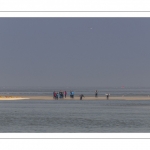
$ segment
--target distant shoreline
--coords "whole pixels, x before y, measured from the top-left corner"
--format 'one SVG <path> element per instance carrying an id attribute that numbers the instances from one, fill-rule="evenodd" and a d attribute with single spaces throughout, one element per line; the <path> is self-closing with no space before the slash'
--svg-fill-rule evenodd
<path id="1" fill-rule="evenodd" d="M 21 96 L 23 97 L 17 96 L 0 96 L 0 100 L 56 100 L 51 96 Z M 150 96 L 110 96 L 108 100 L 150 100 Z M 82 100 L 107 100 L 105 96 L 94 97 L 88 96 L 84 96 Z M 78 96 L 73 97 L 75 98 L 70 98 L 68 95 L 66 98 L 60 98 L 57 100 L 80 100 L 80 97 Z"/>

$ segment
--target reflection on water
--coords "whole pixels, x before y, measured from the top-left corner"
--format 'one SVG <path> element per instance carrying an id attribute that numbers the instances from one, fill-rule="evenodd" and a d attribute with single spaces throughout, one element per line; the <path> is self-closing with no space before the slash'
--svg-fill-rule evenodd
<path id="1" fill-rule="evenodd" d="M 84 132 L 85 133 L 93 132 L 97 133 L 124 132 L 150 132 L 150 116 L 149 118 L 150 110 L 150 101 L 131 101 L 115 100 L 111 101 L 111 100 L 98 101 L 94 100 L 89 101 L 69 100 L 71 101 L 59 100 L 55 101 L 55 100 L 51 101 L 41 100 L 25 100 L 21 101 L 0 101 L 0 132 L 21 132 L 26 133 L 31 132 L 54 133 L 80 133 Z"/>

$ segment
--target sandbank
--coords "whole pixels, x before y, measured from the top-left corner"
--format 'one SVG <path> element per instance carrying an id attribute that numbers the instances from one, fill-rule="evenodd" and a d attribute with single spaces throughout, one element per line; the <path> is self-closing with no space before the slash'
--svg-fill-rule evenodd
<path id="1" fill-rule="evenodd" d="M 12 96 L 0 96 L 0 100 L 20 100 L 31 99 L 27 97 L 26 97 Z"/>
<path id="2" fill-rule="evenodd" d="M 0 96 L 0 100 L 56 100 L 51 96 L 21 96 L 23 97 L 15 96 Z M 150 96 L 110 96 L 108 100 L 150 100 Z M 82 100 L 107 100 L 105 96 L 94 97 L 93 95 L 93 97 L 89 96 L 84 96 Z M 69 96 L 67 97 L 62 99 L 61 97 L 61 99 L 59 98 L 58 100 L 80 100 L 80 97 L 78 96 L 73 97 L 75 98 L 70 98 Z"/>
<path id="3" fill-rule="evenodd" d="M 150 100 L 150 97 L 148 96 L 110 96 L 108 100 Z M 25 96 L 27 97 L 23 97 L 25 98 L 33 100 L 56 100 L 51 96 Z M 107 100 L 105 96 L 94 97 L 93 95 L 93 97 L 89 96 L 86 96 L 81 99 L 83 100 Z M 60 98 L 57 100 L 80 100 L 80 97 L 78 96 L 73 97 L 75 98 L 70 98 L 68 95 L 68 97 L 61 99 Z"/>

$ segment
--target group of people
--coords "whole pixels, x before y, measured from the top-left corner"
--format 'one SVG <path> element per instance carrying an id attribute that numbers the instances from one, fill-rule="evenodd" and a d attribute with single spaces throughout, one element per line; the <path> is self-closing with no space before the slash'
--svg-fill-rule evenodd
<path id="1" fill-rule="evenodd" d="M 54 91 L 53 93 L 53 97 L 54 99 L 63 98 L 65 97 L 66 99 L 67 93 L 66 91 L 60 91 L 58 92 Z"/>
<path id="2" fill-rule="evenodd" d="M 56 99 L 60 99 L 58 98 L 62 99 L 67 97 L 67 92 L 65 91 L 60 91 L 58 92 L 54 91 L 53 94 L 53 98 Z M 70 91 L 70 98 L 74 98 L 74 91 Z M 83 94 L 82 94 L 80 96 L 79 94 L 80 99 L 81 101 L 84 96 Z"/>
<path id="3" fill-rule="evenodd" d="M 54 99 L 58 99 L 58 98 L 62 99 L 67 97 L 67 92 L 65 91 L 60 91 L 58 92 L 54 91 L 53 93 L 53 97 Z M 70 98 L 74 98 L 74 92 L 72 91 L 70 91 Z"/>
<path id="4" fill-rule="evenodd" d="M 54 99 L 58 99 L 58 98 L 62 99 L 67 97 L 67 92 L 65 91 L 60 91 L 58 92 L 54 91 L 53 93 L 53 97 Z M 70 98 L 74 98 L 74 91 L 70 91 Z M 79 95 L 80 99 L 81 101 L 84 96 L 83 94 L 82 94 Z M 98 92 L 96 89 L 95 93 L 95 97 L 98 97 Z M 109 99 L 110 94 L 105 94 L 107 99 Z"/>

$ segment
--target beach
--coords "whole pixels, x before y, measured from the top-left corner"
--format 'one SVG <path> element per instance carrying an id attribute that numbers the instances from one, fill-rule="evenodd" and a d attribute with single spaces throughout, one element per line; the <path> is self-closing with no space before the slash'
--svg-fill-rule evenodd
<path id="1" fill-rule="evenodd" d="M 31 99 L 27 97 L 26 97 L 12 96 L 0 96 L 0 100 L 20 100 Z"/>
<path id="2" fill-rule="evenodd" d="M 110 96 L 109 99 L 105 99 L 107 98 L 104 96 L 95 97 L 93 96 L 94 97 L 90 96 L 86 96 L 81 100 L 150 100 L 150 96 Z M 20 96 L 22 97 L 18 96 L 0 96 L 0 100 L 55 100 L 57 99 L 55 99 L 51 96 Z M 65 98 L 59 98 L 58 100 L 80 100 L 80 97 L 78 96 L 73 97 L 75 98 L 70 98 L 69 96 Z"/>
<path id="3" fill-rule="evenodd" d="M 108 100 L 150 100 L 150 97 L 148 96 L 112 96 L 112 97 L 110 96 Z M 24 98 L 26 98 L 34 100 L 34 99 L 49 100 L 53 100 L 55 99 L 51 96 L 30 96 L 28 97 L 28 96 Z M 95 96 L 91 97 L 93 96 L 86 96 L 88 97 L 84 96 L 82 100 L 107 100 L 105 96 L 93 97 Z M 70 98 L 68 95 L 68 97 L 59 99 L 57 100 L 80 100 L 80 97 L 78 96 L 73 97 L 75 98 Z"/>

